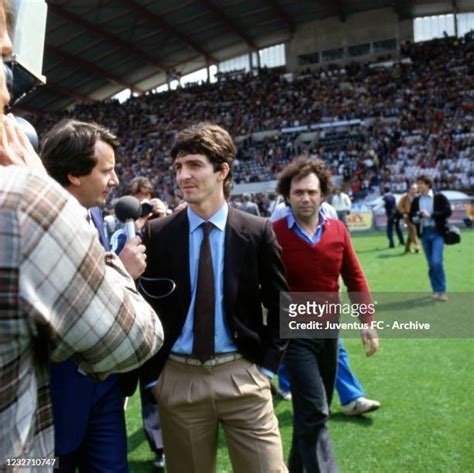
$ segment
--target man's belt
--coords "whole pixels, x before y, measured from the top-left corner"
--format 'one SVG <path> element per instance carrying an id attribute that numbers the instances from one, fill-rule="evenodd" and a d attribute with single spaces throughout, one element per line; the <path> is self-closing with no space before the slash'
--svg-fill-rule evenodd
<path id="1" fill-rule="evenodd" d="M 204 363 L 195 357 L 190 355 L 186 355 L 170 353 L 169 358 L 174 361 L 184 364 L 196 366 L 215 366 L 234 361 L 242 358 L 242 354 L 235 352 L 216 354 L 211 358 Z"/>

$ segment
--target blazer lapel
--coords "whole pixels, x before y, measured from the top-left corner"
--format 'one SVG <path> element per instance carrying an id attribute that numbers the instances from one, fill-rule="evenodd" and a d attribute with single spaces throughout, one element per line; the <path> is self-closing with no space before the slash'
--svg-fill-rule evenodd
<path id="1" fill-rule="evenodd" d="M 176 269 L 176 275 L 175 279 L 180 286 L 176 288 L 179 295 L 179 302 L 181 306 L 180 314 L 185 318 L 191 301 L 191 288 L 190 279 L 189 256 L 189 222 L 187 217 L 187 213 L 184 209 L 176 217 L 170 229 L 169 236 L 170 236 L 169 247 L 175 249 L 169 252 L 170 261 L 172 261 L 171 268 Z M 186 277 L 179 277 L 184 274 Z"/>
<path id="2" fill-rule="evenodd" d="M 110 251 L 109 243 L 106 237 L 105 230 L 103 222 L 102 210 L 98 207 L 90 208 L 90 213 L 94 224 L 98 231 L 99 235 L 99 239 L 102 245 L 106 251 Z"/>
<path id="3" fill-rule="evenodd" d="M 228 217 L 226 228 L 224 261 L 224 307 L 226 316 L 229 317 L 233 312 L 233 308 L 236 301 L 238 286 L 242 265 L 245 264 L 244 259 L 249 240 L 245 233 L 245 225 L 243 220 L 237 211 L 230 207 Z"/>

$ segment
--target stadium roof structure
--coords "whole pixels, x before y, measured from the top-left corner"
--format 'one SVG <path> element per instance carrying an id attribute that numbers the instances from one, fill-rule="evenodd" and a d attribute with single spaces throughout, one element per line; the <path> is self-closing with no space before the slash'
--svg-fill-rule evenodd
<path id="1" fill-rule="evenodd" d="M 236 56 L 290 40 L 298 24 L 335 16 L 344 22 L 347 16 L 358 12 L 387 7 L 394 8 L 401 19 L 413 17 L 420 6 L 437 4 L 439 10 L 453 11 L 455 0 L 194 0 L 47 0 L 48 8 L 43 73 L 47 78 L 47 84 L 38 88 L 21 103 L 21 108 L 32 112 L 60 110 L 75 103 L 106 99 L 127 88 L 139 94 L 155 88 L 166 82 L 171 70 L 183 75 Z"/>

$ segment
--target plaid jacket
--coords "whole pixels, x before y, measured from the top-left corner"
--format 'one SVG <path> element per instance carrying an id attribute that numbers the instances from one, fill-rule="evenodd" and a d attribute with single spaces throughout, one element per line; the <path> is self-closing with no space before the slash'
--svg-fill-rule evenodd
<path id="1" fill-rule="evenodd" d="M 94 231 L 85 221 L 78 202 L 52 180 L 43 175 L 13 166 L 0 167 L 0 471 L 9 459 L 16 457 L 52 457 L 54 452 L 53 437 L 53 423 L 49 387 L 48 360 L 61 361 L 71 357 L 94 379 L 103 379 L 113 372 L 122 372 L 134 369 L 156 352 L 163 342 L 163 332 L 161 324 L 155 313 L 136 291 L 134 283 L 116 256 L 103 250 Z"/>

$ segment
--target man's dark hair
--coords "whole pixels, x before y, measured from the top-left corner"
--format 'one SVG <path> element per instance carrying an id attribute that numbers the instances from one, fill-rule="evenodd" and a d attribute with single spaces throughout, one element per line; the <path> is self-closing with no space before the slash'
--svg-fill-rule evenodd
<path id="1" fill-rule="evenodd" d="M 293 161 L 283 169 L 278 179 L 277 192 L 282 195 L 287 203 L 290 193 L 292 179 L 300 180 L 311 174 L 315 174 L 319 179 L 321 194 L 323 195 L 327 195 L 332 192 L 333 186 L 330 173 L 326 170 L 324 162 L 319 159 L 305 158 L 301 157 Z"/>
<path id="2" fill-rule="evenodd" d="M 102 141 L 110 145 L 114 150 L 119 145 L 119 141 L 113 133 L 104 127 L 95 123 L 88 123 L 70 119 L 65 119 L 56 124 L 44 137 L 41 143 L 41 149 L 40 156 L 49 175 L 64 187 L 69 186 L 70 182 L 68 176 L 70 174 L 74 176 L 84 176 L 89 174 L 98 162 L 95 156 L 95 145 L 98 141 Z"/>
<path id="3" fill-rule="evenodd" d="M 391 192 L 390 191 L 390 187 L 389 186 L 385 186 L 384 188 L 384 192 L 387 193 Z"/>
<path id="4" fill-rule="evenodd" d="M 213 166 L 215 172 L 219 171 L 226 162 L 229 166 L 229 172 L 224 182 L 224 194 L 227 199 L 229 197 L 232 185 L 232 165 L 236 155 L 236 148 L 231 137 L 228 132 L 219 126 L 208 122 L 201 122 L 185 129 L 178 133 L 175 139 L 171 152 L 171 156 L 173 160 L 187 154 L 200 154 L 206 156 Z"/>
<path id="5" fill-rule="evenodd" d="M 432 180 L 429 176 L 425 175 L 421 175 L 417 177 L 416 181 L 418 182 L 422 182 L 428 186 L 430 188 L 432 188 Z"/>

